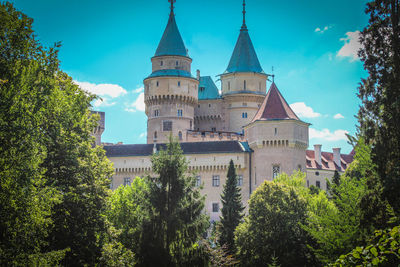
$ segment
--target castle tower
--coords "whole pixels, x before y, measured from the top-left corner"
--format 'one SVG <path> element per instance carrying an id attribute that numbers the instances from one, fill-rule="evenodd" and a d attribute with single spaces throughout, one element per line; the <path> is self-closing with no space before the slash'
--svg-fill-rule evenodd
<path id="1" fill-rule="evenodd" d="M 198 87 L 199 81 L 191 75 L 191 67 L 192 59 L 189 57 L 176 23 L 173 9 L 175 0 L 168 0 L 171 4 L 171 9 L 167 25 L 164 32 L 155 54 L 151 59 L 152 65 L 152 72 L 148 77 L 144 79 L 146 114 L 148 118 L 147 125 L 147 143 L 163 143 L 168 141 L 168 136 L 171 134 L 181 140 L 185 140 L 187 130 L 193 129 L 194 108 L 197 103 L 198 97 Z"/>
<path id="2" fill-rule="evenodd" d="M 232 55 L 226 71 L 220 75 L 222 86 L 222 97 L 225 99 L 227 107 L 227 115 L 225 119 L 228 123 L 228 131 L 241 132 L 244 126 L 248 124 L 252 119 L 261 105 L 265 96 L 267 76 L 261 67 L 251 40 L 248 31 L 245 21 L 245 3 L 243 0 L 243 23 Z"/>
<path id="3" fill-rule="evenodd" d="M 273 82 L 260 108 L 250 123 L 245 128 L 246 135 L 248 139 L 248 143 L 254 152 L 252 157 L 254 164 L 254 178 L 252 182 L 255 186 L 254 188 L 259 185 L 265 180 L 271 180 L 276 177 L 279 173 L 284 172 L 290 175 L 295 170 L 306 171 L 306 150 L 308 146 L 308 130 L 309 124 L 304 122 L 299 119 L 287 103 Z"/>

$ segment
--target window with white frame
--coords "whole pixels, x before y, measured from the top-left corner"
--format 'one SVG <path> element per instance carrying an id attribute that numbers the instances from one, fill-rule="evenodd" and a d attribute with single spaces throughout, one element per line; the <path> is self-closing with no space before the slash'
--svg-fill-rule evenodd
<path id="1" fill-rule="evenodd" d="M 219 187 L 220 183 L 220 176 L 218 175 L 213 175 L 212 178 L 212 186 L 215 187 Z"/>
<path id="2" fill-rule="evenodd" d="M 163 121 L 163 131 L 172 131 L 172 121 Z"/>
<path id="3" fill-rule="evenodd" d="M 219 212 L 219 203 L 212 203 L 212 212 Z"/>
<path id="4" fill-rule="evenodd" d="M 196 184 L 195 182 L 196 187 L 200 187 L 201 185 L 201 176 L 196 176 Z"/>
<path id="5" fill-rule="evenodd" d="M 124 183 L 123 184 L 124 186 L 131 185 L 131 178 L 127 177 L 125 178 L 124 179 Z"/>
<path id="6" fill-rule="evenodd" d="M 238 186 L 242 186 L 243 184 L 243 175 L 238 175 L 237 184 Z"/>
<path id="7" fill-rule="evenodd" d="M 275 179 L 280 173 L 280 166 L 278 165 L 273 165 L 273 179 Z"/>

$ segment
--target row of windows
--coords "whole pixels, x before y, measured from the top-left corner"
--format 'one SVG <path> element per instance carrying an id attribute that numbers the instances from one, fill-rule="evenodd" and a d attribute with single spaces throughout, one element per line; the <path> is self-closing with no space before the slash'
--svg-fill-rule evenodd
<path id="1" fill-rule="evenodd" d="M 180 132 L 179 130 L 178 135 L 179 140 L 183 140 L 183 135 L 181 131 Z M 155 141 L 156 139 L 157 141 L 158 136 L 157 131 L 155 131 L 153 136 Z"/>
<path id="2" fill-rule="evenodd" d="M 247 118 L 248 116 L 247 112 L 243 112 L 242 114 L 242 118 Z"/>
<path id="3" fill-rule="evenodd" d="M 160 115 L 160 111 L 159 109 L 155 109 L 154 112 L 154 117 L 159 117 Z M 183 111 L 182 109 L 178 109 L 177 112 L 177 117 L 182 117 L 183 115 Z"/>
<path id="4" fill-rule="evenodd" d="M 160 61 L 160 66 L 163 66 L 163 61 Z M 179 65 L 179 61 L 176 61 L 176 66 L 178 66 Z"/>
<path id="5" fill-rule="evenodd" d="M 245 79 L 243 82 L 243 90 L 246 90 L 247 88 L 247 83 Z M 231 89 L 230 82 L 229 80 L 227 84 L 228 88 L 228 91 L 232 90 Z M 263 83 L 259 82 L 259 91 L 263 90 L 262 89 L 262 84 Z"/>
<path id="6" fill-rule="evenodd" d="M 212 186 L 215 187 L 219 187 L 220 185 L 220 176 L 218 175 L 213 175 L 212 178 Z M 238 175 L 237 178 L 237 184 L 238 186 L 242 186 L 243 184 L 243 177 L 242 175 Z M 201 185 L 201 176 L 197 176 L 195 185 L 198 187 Z"/>

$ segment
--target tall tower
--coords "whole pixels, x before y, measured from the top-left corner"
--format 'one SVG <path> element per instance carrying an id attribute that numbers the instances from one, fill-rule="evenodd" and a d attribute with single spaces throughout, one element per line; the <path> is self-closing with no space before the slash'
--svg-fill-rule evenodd
<path id="1" fill-rule="evenodd" d="M 220 75 L 222 84 L 222 97 L 226 100 L 228 112 L 227 110 L 228 131 L 241 132 L 244 126 L 250 122 L 256 113 L 264 99 L 266 91 L 266 84 L 267 76 L 261 67 L 247 29 L 245 18 L 245 1 L 243 0 L 243 21 L 235 47 L 226 71 Z"/>
<path id="2" fill-rule="evenodd" d="M 168 0 L 171 4 L 171 9 L 167 25 L 164 32 L 155 54 L 151 59 L 152 65 L 152 72 L 148 77 L 144 79 L 146 114 L 148 118 L 147 125 L 147 143 L 163 143 L 168 141 L 168 136 L 171 134 L 181 140 L 185 140 L 187 131 L 193 128 L 194 112 L 194 108 L 198 100 L 198 87 L 199 81 L 191 75 L 191 67 L 192 59 L 189 57 L 176 23 L 173 9 L 175 0 Z"/>

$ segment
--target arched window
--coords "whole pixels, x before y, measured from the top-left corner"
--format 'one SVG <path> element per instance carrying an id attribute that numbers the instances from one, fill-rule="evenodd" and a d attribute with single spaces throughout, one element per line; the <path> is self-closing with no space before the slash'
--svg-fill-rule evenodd
<path id="1" fill-rule="evenodd" d="M 157 139 L 157 131 L 155 131 L 154 134 L 154 139 Z"/>
<path id="2" fill-rule="evenodd" d="M 160 66 L 163 66 L 163 61 L 160 61 Z"/>
<path id="3" fill-rule="evenodd" d="M 179 131 L 178 136 L 179 136 L 179 140 L 182 140 L 182 133 L 183 132 Z"/>
<path id="4" fill-rule="evenodd" d="M 244 90 L 246 90 L 246 80 L 244 80 Z"/>
<path id="5" fill-rule="evenodd" d="M 181 83 L 182 82 L 178 81 L 178 87 L 180 87 Z"/>

